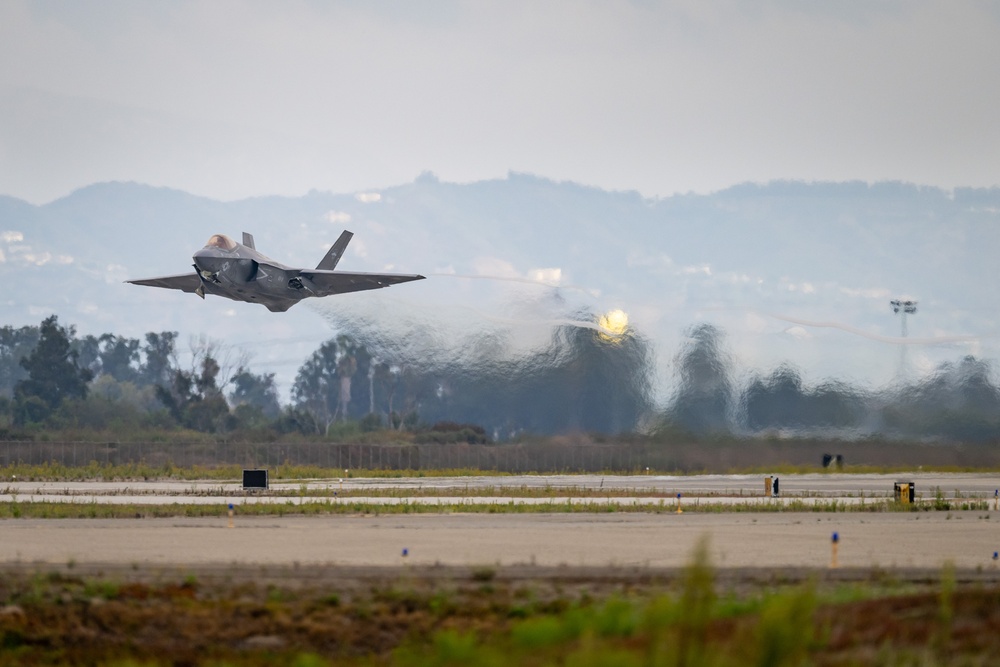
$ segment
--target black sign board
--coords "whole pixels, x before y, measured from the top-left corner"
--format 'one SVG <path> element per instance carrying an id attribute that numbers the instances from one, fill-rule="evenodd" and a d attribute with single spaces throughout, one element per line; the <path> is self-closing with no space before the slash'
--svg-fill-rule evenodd
<path id="1" fill-rule="evenodd" d="M 243 489 L 268 489 L 268 471 L 265 469 L 243 469 Z"/>

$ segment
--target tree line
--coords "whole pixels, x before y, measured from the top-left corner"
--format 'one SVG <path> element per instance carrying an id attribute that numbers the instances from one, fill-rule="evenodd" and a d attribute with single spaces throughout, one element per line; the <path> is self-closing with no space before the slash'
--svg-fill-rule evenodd
<path id="1" fill-rule="evenodd" d="M 141 340 L 112 334 L 77 336 L 74 328 L 61 326 L 54 315 L 37 326 L 0 327 L 0 429 L 79 429 L 133 431 L 175 429 L 263 438 L 294 434 L 337 439 L 371 432 L 416 434 L 417 441 L 482 443 L 527 433 L 548 434 L 571 430 L 612 433 L 630 432 L 650 408 L 648 345 L 630 335 L 610 344 L 596 336 L 594 330 L 566 327 L 557 331 L 548 347 L 517 360 L 501 359 L 471 368 L 456 364 L 440 366 L 427 359 L 405 358 L 367 347 L 356 337 L 341 333 L 322 343 L 299 367 L 286 405 L 281 403 L 273 373 L 254 373 L 248 358 L 224 358 L 221 345 L 203 339 L 191 342 L 190 361 L 181 368 L 177 332 L 148 332 Z"/>
<path id="2" fill-rule="evenodd" d="M 707 323 L 693 327 L 672 365 L 677 376 L 673 393 L 663 406 L 652 399 L 653 356 L 647 340 L 632 328 L 613 338 L 593 327 L 557 326 L 547 346 L 521 354 L 496 354 L 484 349 L 473 362 L 436 361 L 433 355 L 410 359 L 383 345 L 365 344 L 364 332 L 342 333 L 322 343 L 299 367 L 286 405 L 281 402 L 273 373 L 254 373 L 249 357 L 226 354 L 220 344 L 203 339 L 190 342 L 190 361 L 181 367 L 177 332 L 148 332 L 140 339 L 112 334 L 79 336 L 51 315 L 38 326 L 0 327 L 0 436 L 43 429 L 139 433 L 174 430 L 265 440 L 297 435 L 335 440 L 371 438 L 425 442 L 485 442 L 573 432 L 609 434 L 641 433 L 684 438 L 798 437 L 849 438 L 880 436 L 972 442 L 1000 441 L 1000 394 L 989 362 L 967 355 L 920 379 L 872 392 L 835 379 L 808 387 L 797 368 L 786 363 L 768 372 L 751 372 L 741 384 L 722 330 Z"/>
<path id="3" fill-rule="evenodd" d="M 689 343 L 680 353 L 676 361 L 680 377 L 678 386 L 657 427 L 661 429 L 706 435 L 731 435 L 860 438 L 882 437 L 951 442 L 1000 443 L 1000 393 L 991 362 L 969 355 L 939 365 L 934 371 L 917 379 L 902 379 L 887 387 L 871 390 L 834 378 L 809 387 L 796 367 L 786 362 L 769 372 L 752 372 L 742 385 L 736 382 L 737 366 L 725 347 L 725 334 L 721 329 L 705 323 L 689 331 Z"/>

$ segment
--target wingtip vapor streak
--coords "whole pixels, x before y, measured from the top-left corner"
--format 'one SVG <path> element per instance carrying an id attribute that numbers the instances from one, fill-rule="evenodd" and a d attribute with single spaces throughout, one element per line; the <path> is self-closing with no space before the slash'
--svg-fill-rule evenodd
<path id="1" fill-rule="evenodd" d="M 424 279 L 420 274 L 384 274 L 335 271 L 353 234 L 345 230 L 314 269 L 288 267 L 265 256 L 256 250 L 253 235 L 243 232 L 243 243 L 237 243 L 227 236 L 220 234 L 212 235 L 205 247 L 193 254 L 194 273 L 126 281 L 133 284 L 179 290 L 196 294 L 204 299 L 206 294 L 213 294 L 234 300 L 262 304 L 273 312 L 283 312 L 305 298 L 384 288 L 395 284 Z"/>

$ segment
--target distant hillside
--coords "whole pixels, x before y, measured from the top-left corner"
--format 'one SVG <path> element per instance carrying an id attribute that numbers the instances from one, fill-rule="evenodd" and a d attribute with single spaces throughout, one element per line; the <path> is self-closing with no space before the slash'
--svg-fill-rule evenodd
<path id="1" fill-rule="evenodd" d="M 944 342 L 911 351 L 910 364 L 933 363 L 969 352 L 996 357 L 999 299 L 988 275 L 1000 251 L 1000 189 L 960 189 L 953 192 L 901 183 L 777 183 L 740 185 L 709 195 L 687 194 L 651 201 L 631 192 L 612 192 L 520 174 L 471 184 L 445 183 L 427 173 L 413 182 L 366 193 L 311 192 L 301 197 L 267 197 L 221 202 L 135 183 L 97 183 L 41 207 L 0 196 L 0 324 L 35 324 L 52 311 L 84 333 L 114 332 L 137 337 L 147 330 L 179 330 L 183 336 L 205 334 L 253 354 L 261 366 L 276 371 L 286 390 L 303 358 L 346 320 L 365 316 L 391 329 L 400 318 L 420 316 L 436 350 L 468 332 L 489 326 L 514 327 L 532 317 L 559 319 L 584 311 L 626 310 L 636 329 L 656 344 L 660 381 L 669 385 L 671 362 L 691 324 L 708 319 L 729 333 L 728 344 L 744 366 L 768 369 L 787 357 L 809 376 L 870 373 L 876 382 L 895 372 L 898 354 L 848 334 L 788 321 L 836 322 L 878 337 L 898 337 L 899 323 L 887 308 L 890 296 L 918 298 L 922 308 L 909 325 L 913 339 L 971 334 L 983 337 L 973 348 Z M 213 233 L 253 232 L 259 250 L 285 263 L 313 266 L 344 227 L 357 234 L 341 269 L 422 272 L 430 279 L 369 295 L 330 298 L 317 307 L 298 306 L 285 315 L 270 314 L 261 307 L 122 284 L 123 279 L 187 272 L 192 254 Z M 565 286 L 533 292 L 523 281 L 537 278 Z M 488 288 L 472 280 L 433 274 L 505 278 Z M 559 298 L 540 316 L 547 293 Z"/>

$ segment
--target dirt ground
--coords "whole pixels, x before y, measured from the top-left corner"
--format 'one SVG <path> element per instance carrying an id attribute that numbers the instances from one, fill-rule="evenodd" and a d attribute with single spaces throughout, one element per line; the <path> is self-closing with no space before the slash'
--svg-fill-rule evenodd
<path id="1" fill-rule="evenodd" d="M 551 626 L 569 610 L 615 609 L 614 600 L 630 599 L 637 605 L 658 595 L 677 595 L 686 574 L 680 569 L 635 567 L 549 567 L 525 565 L 507 567 L 255 565 L 134 566 L 96 563 L 51 565 L 7 563 L 0 570 L 0 666 L 28 664 L 156 664 L 184 665 L 343 664 L 428 664 L 418 656 L 450 632 L 501 642 L 523 618 Z M 1000 582 L 995 571 L 885 570 L 866 568 L 726 568 L 715 573 L 717 593 L 749 601 L 768 591 L 817 589 L 828 599 L 847 586 L 879 593 L 862 599 L 822 604 L 794 625 L 799 630 L 816 627 L 818 642 L 809 648 L 810 665 L 882 664 L 873 659 L 885 653 L 889 664 L 987 665 L 1000 648 Z M 710 646 L 735 658 L 722 664 L 746 664 L 739 652 L 760 641 L 756 615 L 733 618 L 722 614 L 705 629 Z M 642 656 L 644 642 L 679 630 L 668 623 L 646 638 L 640 628 L 617 644 Z M 565 664 L 557 652 L 587 650 L 572 639 L 554 648 L 555 659 L 535 664 Z M 445 664 L 470 664 L 444 648 Z M 417 660 L 403 660 L 400 648 L 417 649 Z M 943 607 L 941 590 L 951 591 Z"/>

